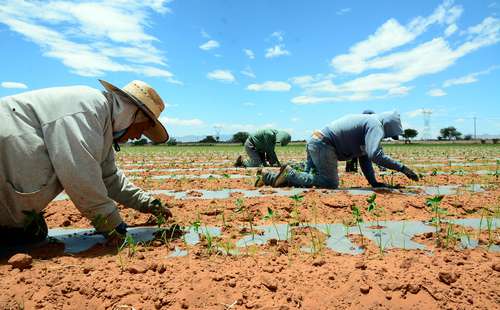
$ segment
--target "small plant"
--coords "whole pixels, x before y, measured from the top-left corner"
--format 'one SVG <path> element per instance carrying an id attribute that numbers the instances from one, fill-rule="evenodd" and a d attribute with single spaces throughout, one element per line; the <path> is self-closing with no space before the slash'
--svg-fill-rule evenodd
<path id="1" fill-rule="evenodd" d="M 201 220 L 198 212 L 197 215 L 196 220 L 191 223 L 191 225 L 196 233 L 199 233 L 199 230 L 201 226 Z"/>
<path id="2" fill-rule="evenodd" d="M 488 234 L 488 247 L 489 247 L 494 243 L 493 232 L 494 231 L 493 226 L 493 218 L 492 216 L 488 216 L 486 219 L 487 228 Z"/>
<path id="3" fill-rule="evenodd" d="M 213 237 L 210 233 L 208 229 L 208 228 L 205 227 L 205 231 L 203 234 L 204 238 L 207 243 L 207 250 L 209 255 L 210 255 L 214 252 L 214 248 L 216 249 L 216 246 L 214 247 L 214 241 Z"/>
<path id="4" fill-rule="evenodd" d="M 442 220 L 441 220 L 443 215 L 446 215 L 447 212 L 446 209 L 440 207 L 441 202 L 444 197 L 443 195 L 438 195 L 431 198 L 427 198 L 426 205 L 431 208 L 431 212 L 432 212 L 434 216 L 432 217 L 431 222 L 435 225 L 436 229 L 437 244 L 440 245 L 441 243 L 441 239 L 439 233 L 440 228 Z"/>
<path id="5" fill-rule="evenodd" d="M 381 207 L 378 207 L 376 200 L 377 195 L 374 192 L 367 200 L 368 204 L 367 209 L 367 211 L 373 214 L 376 218 L 376 226 L 377 232 L 376 237 L 377 235 L 379 249 L 381 254 L 383 253 L 382 236 L 382 226 L 380 226 L 379 219 L 381 215 L 380 212 L 382 211 Z"/>
<path id="6" fill-rule="evenodd" d="M 350 209 L 352 210 L 352 215 L 354 223 L 356 224 L 360 232 L 362 245 L 364 245 L 364 236 L 361 227 L 361 223 L 363 223 L 363 220 L 362 215 L 360 210 L 361 209 L 356 206 L 354 206 Z"/>
<path id="7" fill-rule="evenodd" d="M 252 240 L 256 239 L 255 238 L 255 233 L 253 228 L 254 214 L 245 206 L 244 201 L 242 198 L 238 198 L 235 203 L 237 207 L 235 210 L 235 212 L 239 213 L 243 212 L 244 213 L 244 217 L 245 219 L 249 224 L 250 231 L 252 235 Z"/>
<path id="8" fill-rule="evenodd" d="M 127 254 L 128 257 L 131 257 L 136 253 L 137 249 L 137 243 L 131 234 L 127 234 L 123 242 L 119 248 L 118 249 L 119 252 L 121 252 L 125 249 L 123 248 L 127 248 L 128 251 Z"/>
<path id="9" fill-rule="evenodd" d="M 279 232 L 276 225 L 274 220 L 275 216 L 275 215 L 274 211 L 270 208 L 268 206 L 267 210 L 267 214 L 263 217 L 263 220 L 271 220 L 276 233 L 279 241 L 280 240 L 281 240 L 279 233 Z"/>

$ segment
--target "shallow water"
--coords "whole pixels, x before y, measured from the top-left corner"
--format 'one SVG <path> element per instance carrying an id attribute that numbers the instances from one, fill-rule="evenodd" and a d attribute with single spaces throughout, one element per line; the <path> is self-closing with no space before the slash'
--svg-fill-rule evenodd
<path id="1" fill-rule="evenodd" d="M 246 198 L 274 196 L 292 196 L 304 193 L 311 189 L 297 188 L 267 188 L 251 190 L 241 189 L 204 190 L 179 191 L 171 190 L 153 190 L 147 192 L 153 195 L 162 195 L 171 196 L 177 199 L 227 199 L 232 197 L 232 195 L 241 195 Z M 401 189 L 380 188 L 375 190 L 372 188 L 342 188 L 334 190 L 329 190 L 319 189 L 315 191 L 325 194 L 335 194 L 341 192 L 347 193 L 353 195 L 370 195 L 379 191 L 391 192 L 399 194 L 414 195 L 421 193 L 427 195 L 456 195 L 463 191 L 478 193 L 485 191 L 480 184 L 471 184 L 466 186 L 452 185 L 428 186 L 411 186 Z M 53 201 L 69 200 L 69 197 L 64 193 L 60 193 Z"/>
<path id="2" fill-rule="evenodd" d="M 416 250 L 428 250 L 425 245 L 412 240 L 417 235 L 435 231 L 435 227 L 422 221 L 380 221 L 377 226 L 377 222 L 365 222 L 359 226 L 345 226 L 341 224 L 309 224 L 305 223 L 298 226 L 291 226 L 287 224 L 265 225 L 254 226 L 254 234 L 248 234 L 238 239 L 235 243 L 236 248 L 230 252 L 234 255 L 245 252 L 247 247 L 253 245 L 265 245 L 270 239 L 283 240 L 288 240 L 297 228 L 303 229 L 307 227 L 313 228 L 327 236 L 325 241 L 319 248 L 326 248 L 338 253 L 354 255 L 363 253 L 363 249 L 352 242 L 350 235 L 360 235 L 360 230 L 365 237 L 384 250 L 395 249 Z M 101 235 L 95 233 L 93 229 L 77 229 L 57 228 L 49 230 L 49 236 L 65 245 L 65 253 L 76 254 L 86 251 L 96 245 L 105 243 L 105 238 Z M 209 226 L 196 227 L 186 227 L 182 229 L 184 233 L 180 238 L 188 247 L 200 243 L 200 236 L 218 237 L 222 236 L 222 228 Z M 153 240 L 154 234 L 158 229 L 154 227 L 135 227 L 129 229 L 128 233 L 132 236 L 135 242 L 147 242 Z M 487 229 L 487 219 L 471 218 L 469 219 L 451 219 L 447 222 L 463 227 L 478 230 L 480 226 L 482 230 Z M 474 232 L 468 236 L 460 236 L 462 248 L 477 248 L 478 244 Z M 0 257 L 10 253 L 29 250 L 29 247 L 17 247 L 0 249 Z M 186 256 L 188 252 L 184 249 L 176 248 L 168 257 Z M 492 231 L 500 228 L 500 221 L 497 217 L 490 221 Z M 487 249 L 493 252 L 500 252 L 500 246 L 493 245 Z M 306 252 L 313 252 L 314 248 L 306 246 L 301 249 Z M 225 251 L 219 247 L 218 251 Z"/>
<path id="3" fill-rule="evenodd" d="M 254 176 L 237 174 L 218 175 L 216 174 L 210 174 L 192 175 L 189 174 L 185 175 L 163 175 L 151 176 L 151 179 L 154 180 L 175 179 L 173 180 L 186 179 L 212 179 L 210 178 L 219 179 L 237 179 L 250 178 L 254 178 Z"/>

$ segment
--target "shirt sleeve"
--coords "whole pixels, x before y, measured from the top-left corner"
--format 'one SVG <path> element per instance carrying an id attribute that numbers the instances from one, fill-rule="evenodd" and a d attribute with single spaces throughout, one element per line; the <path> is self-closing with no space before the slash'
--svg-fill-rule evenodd
<path id="1" fill-rule="evenodd" d="M 128 208 L 132 208 L 140 211 L 147 207 L 152 199 L 151 196 L 141 189 L 137 187 L 129 181 L 121 170 L 116 167 L 114 150 L 111 149 L 106 159 L 101 165 L 103 174 L 102 175 L 103 180 L 108 192 L 109 197 Z"/>
<path id="2" fill-rule="evenodd" d="M 270 165 L 280 164 L 278 159 L 275 151 L 276 143 L 276 136 L 273 134 L 269 134 L 266 140 L 266 158 Z"/>
<path id="3" fill-rule="evenodd" d="M 369 184 L 373 186 L 377 184 L 377 180 L 376 179 L 375 174 L 372 163 L 367 156 L 363 156 L 359 157 L 359 163 L 362 171 Z"/>
<path id="4" fill-rule="evenodd" d="M 120 224 L 122 220 L 114 201 L 108 197 L 108 191 L 103 179 L 103 173 L 101 166 L 104 137 L 103 129 L 96 116 L 91 113 L 79 113 L 62 118 L 43 126 L 44 139 L 54 169 L 59 181 L 79 211 L 93 223 L 98 231 L 103 232 L 110 231 Z"/>
<path id="5" fill-rule="evenodd" d="M 402 170 L 403 166 L 401 163 L 384 154 L 383 150 L 381 146 L 381 141 L 384 136 L 384 132 L 381 124 L 380 126 L 370 126 L 367 131 L 365 135 L 365 149 L 368 159 L 380 166 L 393 170 L 400 171 Z"/>

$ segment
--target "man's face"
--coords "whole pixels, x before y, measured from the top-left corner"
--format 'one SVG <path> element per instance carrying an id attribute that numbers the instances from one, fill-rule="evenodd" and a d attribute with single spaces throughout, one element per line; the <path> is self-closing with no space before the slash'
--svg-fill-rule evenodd
<path id="1" fill-rule="evenodd" d="M 139 139 L 142 135 L 144 131 L 152 127 L 154 125 L 149 121 L 144 121 L 146 122 L 135 123 L 131 125 L 124 136 L 117 140 L 120 143 L 124 143 L 128 141 L 130 139 Z"/>

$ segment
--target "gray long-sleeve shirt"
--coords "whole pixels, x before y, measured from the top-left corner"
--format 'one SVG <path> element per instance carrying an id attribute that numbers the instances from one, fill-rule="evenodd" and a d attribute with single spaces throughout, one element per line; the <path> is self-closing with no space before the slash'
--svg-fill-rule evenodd
<path id="1" fill-rule="evenodd" d="M 130 208 L 140 209 L 152 199 L 148 194 L 133 185 L 115 165 L 115 154 L 112 148 L 113 138 L 114 105 L 113 98 L 98 90 L 82 86 L 73 86 L 38 90 L 0 99 L 0 226 L 22 226 L 24 215 L 22 211 L 40 211 L 59 193 L 64 189 L 81 213 L 91 220 L 101 215 L 99 231 L 108 231 L 116 227 L 122 220 L 115 205 L 114 200 Z"/>
<path id="2" fill-rule="evenodd" d="M 396 112 L 386 112 L 372 115 L 360 114 L 348 115 L 337 120 L 322 130 L 326 142 L 334 146 L 339 160 L 348 160 L 354 158 L 359 158 L 361 168 L 366 178 L 372 185 L 376 183 L 375 174 L 371 162 L 392 170 L 401 171 L 403 166 L 400 162 L 396 161 L 384 154 L 381 144 L 382 139 L 402 134 L 402 128 L 399 116 Z"/>

